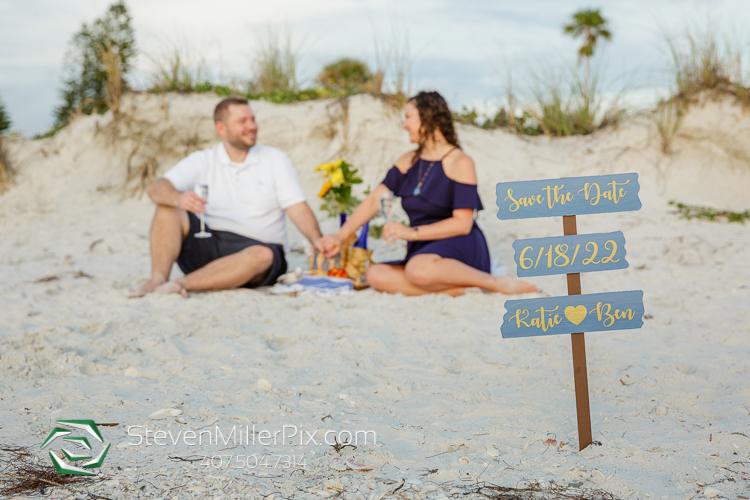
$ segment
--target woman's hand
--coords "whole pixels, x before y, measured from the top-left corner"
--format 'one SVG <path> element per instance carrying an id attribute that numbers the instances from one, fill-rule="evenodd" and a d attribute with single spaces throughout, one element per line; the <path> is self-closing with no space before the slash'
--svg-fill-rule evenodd
<path id="1" fill-rule="evenodd" d="M 409 227 L 397 222 L 391 222 L 383 227 L 383 237 L 387 245 L 388 245 L 398 239 L 410 241 L 414 240 L 415 229 Z"/>
<path id="2" fill-rule="evenodd" d="M 335 235 L 324 235 L 323 237 L 316 241 L 315 247 L 320 251 L 328 258 L 332 257 L 339 253 L 343 243 L 339 237 Z"/>

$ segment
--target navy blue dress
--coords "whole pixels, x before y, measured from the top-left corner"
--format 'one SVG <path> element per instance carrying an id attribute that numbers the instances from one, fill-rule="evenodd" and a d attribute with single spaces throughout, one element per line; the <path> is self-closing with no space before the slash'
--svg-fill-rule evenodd
<path id="1" fill-rule="evenodd" d="M 482 210 L 483 206 L 479 197 L 476 185 L 461 183 L 446 177 L 441 161 L 436 161 L 423 183 L 420 196 L 414 196 L 413 192 L 419 181 L 420 161 L 423 173 L 428 170 L 430 162 L 421 159 L 404 174 L 395 166 L 390 169 L 383 182 L 395 195 L 401 198 L 402 207 L 408 215 L 411 227 L 426 225 L 450 218 L 454 209 Z M 402 261 L 387 263 L 395 265 L 405 265 L 412 256 L 422 254 L 436 254 L 444 258 L 452 258 L 477 269 L 489 273 L 491 268 L 488 248 L 484 235 L 475 222 L 469 234 L 434 240 L 408 241 L 406 258 Z"/>

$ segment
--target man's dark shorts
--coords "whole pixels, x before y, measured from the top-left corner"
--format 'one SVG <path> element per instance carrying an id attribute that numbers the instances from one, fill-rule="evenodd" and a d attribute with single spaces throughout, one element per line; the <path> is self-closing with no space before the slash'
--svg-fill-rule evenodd
<path id="1" fill-rule="evenodd" d="M 200 232 L 200 221 L 194 213 L 188 213 L 190 224 L 190 230 L 183 243 L 177 263 L 184 274 L 188 274 L 202 267 L 215 260 L 238 252 L 246 248 L 256 245 L 264 245 L 273 251 L 273 263 L 269 271 L 263 276 L 257 277 L 241 287 L 250 288 L 273 285 L 279 276 L 287 272 L 287 266 L 283 246 L 278 244 L 262 242 L 227 231 L 212 230 L 207 225 L 205 230 L 213 234 L 211 238 L 195 238 L 194 234 Z"/>

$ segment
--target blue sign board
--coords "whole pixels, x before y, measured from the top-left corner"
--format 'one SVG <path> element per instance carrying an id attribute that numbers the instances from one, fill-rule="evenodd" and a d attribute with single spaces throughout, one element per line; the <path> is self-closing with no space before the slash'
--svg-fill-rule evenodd
<path id="1" fill-rule="evenodd" d="M 615 232 L 527 239 L 516 240 L 513 244 L 518 277 L 565 274 L 623 269 L 629 265 L 625 259 L 626 254 L 624 234 L 620 231 Z"/>
<path id="2" fill-rule="evenodd" d="M 638 173 L 627 173 L 598 176 L 575 177 L 558 179 L 509 182 L 498 183 L 496 190 L 498 210 L 497 217 L 502 220 L 558 216 L 567 216 L 640 210 L 642 205 L 639 196 Z"/>
<path id="3" fill-rule="evenodd" d="M 613 330 L 636 329 L 642 327 L 644 311 L 642 291 L 626 291 L 516 300 L 509 300 L 505 302 L 506 311 L 501 328 L 502 338 L 513 338 Z"/>

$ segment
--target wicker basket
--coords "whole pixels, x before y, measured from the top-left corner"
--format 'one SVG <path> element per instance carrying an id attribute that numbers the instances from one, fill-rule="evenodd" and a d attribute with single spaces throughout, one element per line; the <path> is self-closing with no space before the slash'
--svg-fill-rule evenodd
<path id="1" fill-rule="evenodd" d="M 351 280 L 355 288 L 360 289 L 367 287 L 364 276 L 368 267 L 373 264 L 372 255 L 372 250 L 359 248 L 352 246 L 358 240 L 353 234 L 342 246 L 340 252 L 336 257 L 328 258 L 314 249 L 308 259 L 308 274 L 320 276 L 327 276 L 329 271 L 333 269 L 344 269 Z"/>

